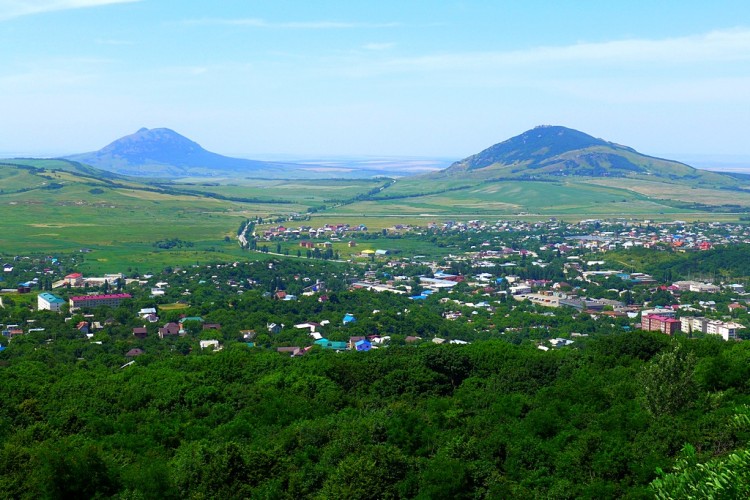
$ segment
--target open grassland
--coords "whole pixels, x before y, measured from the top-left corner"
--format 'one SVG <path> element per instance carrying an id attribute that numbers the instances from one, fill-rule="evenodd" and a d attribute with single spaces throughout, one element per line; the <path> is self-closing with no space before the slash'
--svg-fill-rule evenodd
<path id="1" fill-rule="evenodd" d="M 223 197 L 281 201 L 303 207 L 302 212 L 311 207 L 317 207 L 335 201 L 346 200 L 362 195 L 384 184 L 385 180 L 351 180 L 347 179 L 337 180 L 295 180 L 291 181 L 275 180 L 245 179 L 247 180 L 233 180 L 224 182 L 184 183 L 172 183 L 167 186 L 195 192 L 216 194 Z"/>
<path id="2" fill-rule="evenodd" d="M 281 215 L 304 210 L 304 206 L 292 204 L 250 204 L 183 194 L 177 195 L 152 191 L 132 180 L 126 187 L 112 187 L 109 183 L 65 171 L 34 172 L 6 166 L 0 169 L 3 190 L 0 194 L 0 219 L 2 223 L 0 234 L 0 253 L 11 254 L 69 252 L 87 249 L 91 253 L 85 253 L 85 271 L 123 271 L 127 269 L 158 270 L 167 266 L 194 264 L 200 262 L 236 260 L 249 254 L 240 250 L 235 239 L 237 229 L 244 220 L 257 216 Z M 184 243 L 179 248 L 159 249 L 156 243 L 166 240 L 179 240 Z"/>
<path id="3" fill-rule="evenodd" d="M 23 189 L 36 188 L 40 188 L 49 183 L 49 180 L 36 175 L 26 170 L 4 166 L 0 163 L 0 194 L 13 192 Z"/>
<path id="4" fill-rule="evenodd" d="M 586 183 L 601 186 L 620 187 L 656 200 L 678 200 L 684 202 L 692 202 L 718 206 L 732 204 L 750 207 L 750 192 L 746 192 L 723 189 L 715 189 L 687 186 L 683 184 L 635 179 L 591 179 Z"/>
<path id="5" fill-rule="evenodd" d="M 560 216 L 578 214 L 596 214 L 604 216 L 680 213 L 685 211 L 655 201 L 642 194 L 625 189 L 569 181 L 555 182 L 504 181 L 481 184 L 473 188 L 448 190 L 440 193 L 411 196 L 393 199 L 370 200 L 336 208 L 337 213 L 346 214 L 350 213 L 387 215 L 392 214 L 417 215 L 421 214 L 450 215 L 510 215 L 525 213 Z M 394 195 L 389 189 L 384 191 L 384 195 Z M 409 184 L 407 189 L 413 189 L 415 185 Z"/>

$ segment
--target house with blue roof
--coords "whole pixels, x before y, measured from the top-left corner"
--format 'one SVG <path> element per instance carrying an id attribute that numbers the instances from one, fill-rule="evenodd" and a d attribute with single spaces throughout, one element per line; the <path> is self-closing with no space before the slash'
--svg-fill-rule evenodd
<path id="1" fill-rule="evenodd" d="M 315 341 L 314 344 L 320 346 L 324 349 L 329 349 L 338 351 L 347 350 L 347 343 L 342 341 L 332 341 L 322 338 Z"/>
<path id="2" fill-rule="evenodd" d="M 343 320 L 343 324 L 346 325 L 351 323 L 356 322 L 356 318 L 352 314 L 348 313 L 344 316 Z"/>
<path id="3" fill-rule="evenodd" d="M 372 349 L 372 345 L 370 341 L 366 339 L 362 339 L 364 340 L 360 340 L 355 343 L 355 349 L 358 351 L 368 351 Z"/>

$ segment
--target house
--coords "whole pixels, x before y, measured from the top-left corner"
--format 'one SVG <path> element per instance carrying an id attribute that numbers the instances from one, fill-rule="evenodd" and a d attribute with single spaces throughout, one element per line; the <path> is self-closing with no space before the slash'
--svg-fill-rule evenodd
<path id="1" fill-rule="evenodd" d="M 324 338 L 322 338 L 315 341 L 314 344 L 320 346 L 324 349 L 329 349 L 337 351 L 343 351 L 348 349 L 348 345 L 347 342 L 339 341 L 330 341 Z"/>
<path id="2" fill-rule="evenodd" d="M 287 295 L 285 291 L 277 291 L 274 295 L 274 299 L 278 300 L 282 300 L 286 299 Z"/>
<path id="3" fill-rule="evenodd" d="M 352 314 L 348 313 L 344 316 L 343 320 L 343 324 L 345 325 L 356 322 L 356 319 Z"/>
<path id="4" fill-rule="evenodd" d="M 558 348 L 570 345 L 575 342 L 572 340 L 561 338 L 555 338 L 549 340 L 550 343 L 553 347 Z"/>
<path id="5" fill-rule="evenodd" d="M 222 346 L 220 345 L 218 340 L 210 339 L 212 340 L 201 340 L 199 343 L 201 349 L 210 348 L 215 351 L 221 350 Z"/>
<path id="6" fill-rule="evenodd" d="M 180 325 L 182 325 L 186 322 L 192 321 L 202 323 L 205 321 L 200 317 L 196 316 L 183 316 L 179 321 Z"/>
<path id="7" fill-rule="evenodd" d="M 415 336 L 408 336 L 405 338 L 405 342 L 408 343 L 413 343 L 422 340 L 421 337 Z"/>
<path id="8" fill-rule="evenodd" d="M 131 358 L 139 356 L 145 354 L 145 353 L 142 349 L 138 348 L 134 348 L 130 350 L 125 354 L 126 357 Z"/>
<path id="9" fill-rule="evenodd" d="M 89 334 L 90 332 L 89 323 L 85 321 L 82 321 L 77 324 L 76 329 L 80 332 L 84 334 Z"/>
<path id="10" fill-rule="evenodd" d="M 366 338 L 362 336 L 351 336 L 348 343 L 348 348 L 351 349 L 355 349 L 356 347 L 356 343 L 363 340 L 366 340 Z"/>
<path id="11" fill-rule="evenodd" d="M 160 328 L 158 332 L 159 338 L 163 339 L 167 336 L 179 335 L 182 331 L 181 326 L 177 323 L 171 322 L 164 325 L 164 327 Z"/>
<path id="12" fill-rule="evenodd" d="M 84 281 L 82 273 L 72 273 L 65 276 L 63 280 L 64 284 L 73 287 L 79 287 L 83 286 Z"/>
<path id="13" fill-rule="evenodd" d="M 255 330 L 242 330 L 239 332 L 244 341 L 251 341 L 255 339 L 256 335 L 256 334 Z"/>
<path id="14" fill-rule="evenodd" d="M 732 303 L 728 305 L 729 313 L 742 310 L 747 310 L 747 306 L 737 303 Z"/>
<path id="15" fill-rule="evenodd" d="M 15 267 L 11 264 L 4 264 L 3 267 L 3 271 L 6 272 L 12 272 L 14 268 Z"/>
<path id="16" fill-rule="evenodd" d="M 44 292 L 39 294 L 38 299 L 38 310 L 47 310 L 55 312 L 59 312 L 61 308 L 65 303 L 64 300 L 50 293 Z"/>
<path id="17" fill-rule="evenodd" d="M 133 328 L 133 335 L 137 338 L 141 339 L 145 339 L 147 336 L 147 329 L 144 325 L 143 327 L 137 327 Z"/>
<path id="18" fill-rule="evenodd" d="M 372 345 L 370 341 L 366 339 L 363 339 L 356 342 L 355 343 L 355 350 L 360 351 L 368 351 L 372 349 Z"/>
<path id="19" fill-rule="evenodd" d="M 267 325 L 267 329 L 269 333 L 274 334 L 279 334 L 283 327 L 283 325 L 278 324 L 274 323 L 268 323 Z"/>
<path id="20" fill-rule="evenodd" d="M 322 326 L 318 323 L 312 322 L 304 322 L 306 323 L 302 323 L 294 325 L 295 328 L 300 329 L 309 329 L 310 332 L 315 332 L 318 327 Z"/>
<path id="21" fill-rule="evenodd" d="M 277 352 L 282 353 L 287 353 L 293 356 L 302 350 L 297 346 L 290 346 L 288 347 L 279 347 L 277 348 Z"/>
<path id="22" fill-rule="evenodd" d="M 206 323 L 204 324 L 203 325 L 203 330 L 220 330 L 221 328 L 221 324 L 215 323 Z"/>
<path id="23" fill-rule="evenodd" d="M 11 339 L 13 338 L 24 334 L 23 330 L 17 325 L 10 325 L 5 329 L 7 330 L 3 330 L 2 334 L 9 337 Z"/>
<path id="24" fill-rule="evenodd" d="M 138 316 L 142 318 L 144 318 L 150 315 L 156 315 L 157 311 L 156 312 L 156 308 L 150 307 L 152 308 L 143 308 L 138 312 Z"/>

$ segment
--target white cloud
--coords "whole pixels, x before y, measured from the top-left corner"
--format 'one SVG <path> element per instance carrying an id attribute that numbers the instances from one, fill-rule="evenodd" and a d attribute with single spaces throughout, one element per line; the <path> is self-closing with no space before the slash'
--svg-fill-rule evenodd
<path id="1" fill-rule="evenodd" d="M 93 7 L 115 4 L 138 2 L 142 0 L 0 0 L 0 21 L 27 15 L 38 14 L 57 11 Z"/>
<path id="2" fill-rule="evenodd" d="M 605 66 L 617 67 L 629 64 L 655 63 L 662 66 L 741 61 L 750 61 L 750 29 L 733 29 L 735 30 L 715 31 L 699 35 L 664 39 L 633 39 L 593 43 L 580 43 L 564 46 L 549 46 L 513 51 L 446 53 L 403 58 L 395 58 L 378 61 L 367 61 L 360 67 L 350 68 L 353 75 L 370 76 L 382 73 L 405 72 L 439 72 L 508 70 L 530 68 L 544 70 L 546 66 L 558 65 L 566 67 Z"/>
<path id="3" fill-rule="evenodd" d="M 318 21 L 290 22 L 273 22 L 260 18 L 215 19 L 202 19 L 188 20 L 183 23 L 193 25 L 243 26 L 247 27 L 277 29 L 352 29 L 391 28 L 400 26 L 400 23 L 365 23 L 333 21 L 326 20 Z"/>

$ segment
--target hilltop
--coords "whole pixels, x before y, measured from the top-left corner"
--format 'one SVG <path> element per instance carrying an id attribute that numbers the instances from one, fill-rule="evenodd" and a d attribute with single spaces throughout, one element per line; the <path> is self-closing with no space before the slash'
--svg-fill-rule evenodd
<path id="1" fill-rule="evenodd" d="M 303 177 L 308 176 L 299 165 L 234 158 L 211 152 L 203 148 L 199 144 L 168 128 L 141 128 L 137 132 L 120 138 L 97 151 L 68 156 L 66 159 L 88 164 L 103 170 L 123 175 L 146 177 L 160 177 L 167 178 L 193 176 L 217 176 L 236 175 L 259 177 L 277 177 L 285 175 L 291 177 Z"/>
<path id="2" fill-rule="evenodd" d="M 560 126 L 539 126 L 456 162 L 435 176 L 467 176 L 479 179 L 503 177 L 529 180 L 553 177 L 640 177 L 652 179 L 657 178 L 695 182 L 703 184 L 724 185 L 736 182 L 732 177 L 718 173 L 699 170 L 679 162 L 645 155 L 632 148 L 600 139 L 576 130 Z"/>

